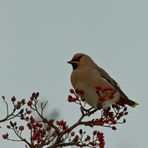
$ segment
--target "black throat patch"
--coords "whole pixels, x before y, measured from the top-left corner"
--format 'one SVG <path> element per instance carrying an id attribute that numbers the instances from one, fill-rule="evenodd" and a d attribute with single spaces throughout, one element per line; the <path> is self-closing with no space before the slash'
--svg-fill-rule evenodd
<path id="1" fill-rule="evenodd" d="M 72 65 L 74 71 L 78 66 L 78 65 L 79 64 L 75 63 L 70 64 Z"/>

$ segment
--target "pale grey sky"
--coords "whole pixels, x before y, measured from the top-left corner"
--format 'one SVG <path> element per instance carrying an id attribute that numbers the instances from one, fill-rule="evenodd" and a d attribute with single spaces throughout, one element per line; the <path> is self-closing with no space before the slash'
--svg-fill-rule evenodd
<path id="1" fill-rule="evenodd" d="M 96 63 L 103 67 L 106 71 L 110 73 L 129 97 L 134 99 L 140 103 L 140 106 L 136 109 L 129 109 L 130 113 L 127 117 L 127 123 L 118 127 L 118 130 L 115 132 L 109 129 L 101 129 L 105 132 L 106 148 L 137 148 L 148 147 L 147 140 L 147 134 L 148 116 L 146 115 L 147 111 L 147 96 L 148 56 L 148 1 L 144 0 L 111 0 L 92 0 L 94 1 L 88 0 L 33 0 L 0 0 L 0 66 L 1 70 L 0 83 L 0 94 L 9 97 L 15 95 L 20 98 L 26 98 L 30 96 L 33 91 L 39 91 L 41 95 L 41 98 L 47 98 L 49 101 L 49 110 L 57 107 L 61 114 L 60 118 L 64 118 L 71 124 L 76 120 L 79 112 L 77 108 L 66 101 L 71 85 L 69 79 L 72 68 L 66 62 L 70 60 L 74 53 L 81 52 L 87 53 L 94 59 Z M 11 143 L 0 139 L 0 143 L 1 147 L 10 147 L 10 143 L 14 147 L 19 148 L 21 144 Z M 5 112 L 1 107 L 0 112 Z"/>

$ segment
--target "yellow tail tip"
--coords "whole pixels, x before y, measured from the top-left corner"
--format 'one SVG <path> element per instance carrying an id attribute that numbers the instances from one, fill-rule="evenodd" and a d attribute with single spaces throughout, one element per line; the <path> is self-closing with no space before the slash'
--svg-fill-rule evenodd
<path id="1" fill-rule="evenodd" d="M 130 106 L 134 108 L 140 104 L 136 102 L 135 102 Z"/>

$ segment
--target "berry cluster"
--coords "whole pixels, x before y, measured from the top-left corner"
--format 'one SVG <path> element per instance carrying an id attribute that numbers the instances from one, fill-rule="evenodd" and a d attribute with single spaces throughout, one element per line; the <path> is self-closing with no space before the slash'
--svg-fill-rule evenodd
<path id="1" fill-rule="evenodd" d="M 67 101 L 75 103 L 80 107 L 81 114 L 77 121 L 69 126 L 65 120 L 57 120 L 50 118 L 44 117 L 44 110 L 46 106 L 47 102 L 40 104 L 39 97 L 39 93 L 33 93 L 31 97 L 27 100 L 23 99 L 17 101 L 16 97 L 12 97 L 11 100 L 13 107 L 12 113 L 9 110 L 9 106 L 5 98 L 6 97 L 2 97 L 6 105 L 7 111 L 6 117 L 0 120 L 0 124 L 1 123 L 7 122 L 7 128 L 15 133 L 16 137 L 15 139 L 11 137 L 10 133 L 7 132 L 1 136 L 5 139 L 12 141 L 19 141 L 25 143 L 26 147 L 33 148 L 41 148 L 45 146 L 49 148 L 54 148 L 70 146 L 84 147 L 99 148 L 104 148 L 105 144 L 104 137 L 103 133 L 98 129 L 101 127 L 110 127 L 113 131 L 117 129 L 116 125 L 127 122 L 123 117 L 128 114 L 127 109 L 124 105 L 122 106 L 118 104 L 114 104 L 106 109 L 101 109 L 88 108 L 85 101 L 80 98 L 84 95 L 84 92 L 79 90 L 70 89 L 70 94 Z M 105 88 L 97 87 L 95 88 L 99 96 L 101 93 L 101 103 L 104 103 L 105 95 L 110 99 L 112 99 L 116 91 L 111 88 Z M 92 130 L 92 133 L 86 133 L 87 128 L 93 129 Z M 30 136 L 25 137 L 27 130 Z M 96 114 L 97 114 L 97 118 L 90 116 Z M 94 126 L 96 130 L 93 130 Z M 85 130 L 82 128 L 85 127 Z M 99 112 L 99 117 L 98 115 Z"/>

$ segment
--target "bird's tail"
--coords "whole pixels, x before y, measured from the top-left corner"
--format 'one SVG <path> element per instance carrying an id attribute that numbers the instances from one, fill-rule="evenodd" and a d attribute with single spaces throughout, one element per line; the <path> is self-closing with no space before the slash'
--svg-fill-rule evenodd
<path id="1" fill-rule="evenodd" d="M 134 108 L 139 105 L 138 103 L 134 101 L 127 98 L 128 97 L 123 97 L 121 96 L 118 102 L 118 104 L 122 105 L 126 105 L 126 104 Z"/>
<path id="2" fill-rule="evenodd" d="M 132 107 L 134 108 L 139 105 L 137 102 L 133 101 L 128 99 L 127 104 Z"/>

